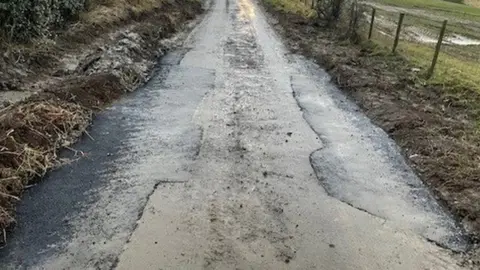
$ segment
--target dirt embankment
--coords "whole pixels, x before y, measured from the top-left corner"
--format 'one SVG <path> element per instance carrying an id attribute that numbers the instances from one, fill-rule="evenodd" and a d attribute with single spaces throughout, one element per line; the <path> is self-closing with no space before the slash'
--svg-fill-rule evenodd
<path id="1" fill-rule="evenodd" d="M 314 59 L 330 73 L 333 81 L 353 99 L 377 125 L 383 128 L 402 148 L 406 157 L 426 184 L 432 189 L 434 193 L 459 219 L 472 234 L 477 236 L 480 232 L 480 166 L 478 165 L 480 156 L 480 138 L 478 134 L 478 121 L 480 114 L 480 94 L 472 90 L 448 85 L 432 85 L 419 78 L 417 69 L 400 56 L 390 54 L 370 43 L 364 43 L 356 45 L 338 39 L 338 34 L 331 30 L 320 28 L 313 22 L 300 16 L 279 11 L 265 2 L 266 9 L 274 14 L 276 28 L 285 38 L 292 51 L 301 53 Z"/>
<path id="2" fill-rule="evenodd" d="M 83 134 L 91 121 L 94 113 L 126 93 L 135 89 L 148 79 L 158 57 L 162 56 L 169 46 L 165 39 L 181 28 L 202 11 L 201 3 L 194 0 L 175 0 L 173 1 L 155 1 L 162 3 L 140 13 L 133 13 L 117 21 L 104 24 L 73 24 L 66 29 L 56 33 L 57 37 L 45 43 L 38 40 L 29 44 L 0 44 L 6 49 L 0 62 L 0 101 L 4 103 L 0 113 L 0 243 L 6 240 L 7 229 L 12 228 L 14 207 L 25 187 L 34 183 L 50 169 L 66 161 L 58 159 L 56 154 L 59 149 L 67 147 Z M 8 97 L 21 97 L 17 99 L 8 100 Z"/>

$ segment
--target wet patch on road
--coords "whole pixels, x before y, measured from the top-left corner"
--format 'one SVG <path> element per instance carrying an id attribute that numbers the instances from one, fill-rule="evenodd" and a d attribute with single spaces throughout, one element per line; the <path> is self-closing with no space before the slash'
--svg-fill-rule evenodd
<path id="1" fill-rule="evenodd" d="M 181 49 L 165 57 L 156 75 L 145 87 L 133 93 L 97 116 L 87 136 L 74 146 L 77 152 L 64 151 L 63 157 L 73 159 L 75 154 L 84 153 L 82 158 L 51 173 L 33 189 L 26 191 L 22 202 L 18 208 L 19 214 L 18 224 L 7 247 L 0 251 L 3 261 L 0 268 L 23 268 L 42 267 L 57 269 L 65 267 L 82 268 L 90 266 L 102 269 L 108 268 L 116 263 L 116 258 L 135 227 L 149 196 L 159 184 L 185 182 L 190 170 L 188 163 L 175 163 L 176 157 L 193 162 L 199 154 L 203 130 L 191 121 L 196 107 L 206 93 L 213 88 L 215 72 L 208 69 L 177 66 L 186 51 Z M 156 164 L 162 164 L 161 170 Z"/>
<path id="2" fill-rule="evenodd" d="M 372 124 L 369 119 L 357 113 L 358 108 L 343 98 L 336 98 L 342 95 L 328 82 L 328 76 L 319 82 L 314 82 L 303 76 L 291 76 L 291 82 L 293 94 L 304 114 L 305 119 L 322 140 L 324 147 L 312 153 L 310 158 L 312 166 L 319 180 L 329 195 L 356 208 L 388 221 L 394 221 L 397 226 L 412 230 L 426 238 L 455 251 L 463 251 L 467 249 L 468 241 L 462 230 L 454 221 L 441 207 L 403 159 L 398 148 L 382 130 Z"/>

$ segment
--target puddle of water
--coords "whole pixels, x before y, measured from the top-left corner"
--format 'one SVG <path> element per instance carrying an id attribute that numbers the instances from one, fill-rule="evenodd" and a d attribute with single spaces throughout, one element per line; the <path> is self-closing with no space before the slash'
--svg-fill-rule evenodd
<path id="1" fill-rule="evenodd" d="M 391 37 L 393 36 L 383 31 L 379 30 L 376 31 L 382 35 Z"/>
<path id="2" fill-rule="evenodd" d="M 421 43 L 433 43 L 433 44 L 437 43 L 437 39 L 426 34 L 420 29 L 412 27 L 409 27 L 405 29 L 409 38 Z"/>
<path id="3" fill-rule="evenodd" d="M 476 45 L 480 45 L 480 40 L 477 40 L 473 39 L 457 34 L 453 34 L 452 36 L 448 36 L 444 38 L 443 43 L 446 44 L 464 46 Z M 423 43 L 430 43 L 434 44 L 438 41 L 437 39 L 423 34 L 418 32 L 410 32 L 409 35 L 416 41 Z"/>
<path id="4" fill-rule="evenodd" d="M 397 26 L 396 27 L 396 23 L 393 22 L 383 16 L 380 15 L 375 18 L 375 22 L 380 24 L 383 27 L 390 29 L 395 30 Z"/>
<path id="5" fill-rule="evenodd" d="M 429 33 L 426 29 L 415 27 L 410 26 L 404 28 L 405 34 L 406 32 L 407 39 L 413 40 L 417 42 L 428 44 L 436 44 L 438 40 L 438 33 Z M 467 37 L 459 34 L 454 33 L 449 35 L 444 38 L 443 43 L 446 44 L 464 46 L 472 46 L 470 45 L 476 46 L 480 45 L 480 40 Z M 376 20 L 383 26 L 390 29 L 392 28 L 392 23 L 384 18 L 379 19 L 381 20 Z M 386 34 L 387 33 L 381 33 Z"/>
<path id="6" fill-rule="evenodd" d="M 480 40 L 477 40 L 473 39 L 457 34 L 453 34 L 453 36 L 447 37 L 446 40 L 447 42 L 452 44 L 465 46 L 472 45 L 480 45 Z"/>

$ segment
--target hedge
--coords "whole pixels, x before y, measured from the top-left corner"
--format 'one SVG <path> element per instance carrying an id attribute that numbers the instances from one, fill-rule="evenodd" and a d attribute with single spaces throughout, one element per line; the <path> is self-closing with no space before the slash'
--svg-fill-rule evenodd
<path id="1" fill-rule="evenodd" d="M 9 39 L 26 41 L 33 37 L 37 37 L 45 35 L 51 27 L 59 26 L 76 16 L 81 11 L 86 7 L 86 0 L 0 0 L 0 33 L 5 37 Z"/>

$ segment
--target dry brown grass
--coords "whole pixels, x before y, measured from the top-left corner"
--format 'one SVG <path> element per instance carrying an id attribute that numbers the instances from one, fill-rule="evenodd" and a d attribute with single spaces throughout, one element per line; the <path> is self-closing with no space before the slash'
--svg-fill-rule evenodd
<path id="1" fill-rule="evenodd" d="M 0 172 L 0 228 L 3 232 L 3 240 L 5 240 L 5 230 L 14 220 L 11 215 L 14 204 L 25 187 L 32 178 L 43 176 L 50 168 L 54 167 L 57 161 L 56 149 L 70 145 L 84 131 L 91 119 L 91 111 L 75 104 L 62 101 L 55 98 L 45 100 L 34 100 L 6 108 L 0 115 Z"/>
<path id="2" fill-rule="evenodd" d="M 136 17 L 161 7 L 163 0 L 93 0 L 88 11 L 84 12 L 80 17 L 80 22 L 95 25 L 109 25 L 117 23 L 132 17 Z"/>
<path id="3" fill-rule="evenodd" d="M 465 4 L 473 7 L 480 8 L 480 0 L 464 0 L 464 2 Z"/>

